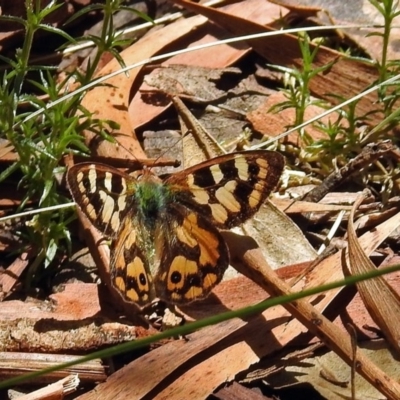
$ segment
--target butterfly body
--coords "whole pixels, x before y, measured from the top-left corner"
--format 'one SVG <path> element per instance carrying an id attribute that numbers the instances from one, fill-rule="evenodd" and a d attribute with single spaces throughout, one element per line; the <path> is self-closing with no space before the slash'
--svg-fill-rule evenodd
<path id="1" fill-rule="evenodd" d="M 136 172 L 135 176 L 125 174 L 116 169 L 100 164 L 82 163 L 69 169 L 67 177 L 69 187 L 75 201 L 96 228 L 112 239 L 110 269 L 112 283 L 124 300 L 141 307 L 158 298 L 172 304 L 185 304 L 205 297 L 220 280 L 229 264 L 229 251 L 219 229 L 228 229 L 245 221 L 258 210 L 278 181 L 284 165 L 282 156 L 278 153 L 265 151 L 235 153 L 216 158 L 179 172 L 162 179 L 147 170 Z"/>
<path id="2" fill-rule="evenodd" d="M 162 218 L 168 206 L 173 200 L 174 196 L 172 191 L 157 177 L 148 171 L 144 171 L 144 173 L 133 188 L 133 203 L 136 208 L 136 212 L 141 223 L 146 226 L 147 229 L 154 230 L 157 221 Z"/>

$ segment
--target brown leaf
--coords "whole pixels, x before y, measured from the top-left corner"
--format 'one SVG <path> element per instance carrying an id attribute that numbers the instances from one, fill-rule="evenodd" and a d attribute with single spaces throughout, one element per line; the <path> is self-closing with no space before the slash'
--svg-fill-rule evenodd
<path id="1" fill-rule="evenodd" d="M 112 120 L 120 125 L 120 128 L 112 132 L 112 133 L 122 146 L 117 146 L 104 141 L 99 142 L 92 132 L 85 132 L 86 142 L 95 154 L 124 158 L 131 158 L 133 153 L 138 158 L 146 158 L 132 128 L 132 123 L 128 113 L 129 99 L 132 88 L 137 82 L 142 68 L 136 68 L 130 71 L 128 75 L 120 74 L 105 81 L 107 85 L 99 86 L 88 92 L 82 101 L 82 105 L 95 114 L 97 118 Z M 158 31 L 153 32 L 141 39 L 133 45 L 123 51 L 120 55 L 128 66 L 142 61 L 162 51 L 166 46 L 170 46 L 177 38 L 176 32 L 179 32 L 179 36 L 190 31 L 200 24 L 204 23 L 205 18 L 199 16 L 188 20 L 184 19 L 176 22 L 164 28 L 162 34 Z M 116 60 L 113 60 L 103 68 L 99 75 L 102 76 L 120 69 L 120 66 Z"/>
<path id="2" fill-rule="evenodd" d="M 329 70 L 315 76 L 309 83 L 309 89 L 316 97 L 324 99 L 335 104 L 358 94 L 376 82 L 378 77 L 376 68 L 360 61 L 348 59 L 338 52 L 320 45 L 313 63 L 313 68 L 319 68 L 333 63 Z M 248 41 L 252 48 L 271 63 L 292 68 L 302 69 L 302 57 L 299 50 L 298 39 L 294 36 L 287 34 L 282 34 L 278 36 L 267 37 Z M 226 12 L 183 0 L 174 0 L 175 3 L 207 17 L 236 36 L 266 32 L 275 32 L 273 28 L 256 23 L 254 19 L 232 15 Z M 382 118 L 382 114 L 378 112 L 377 93 L 371 93 L 362 97 L 357 104 L 355 113 L 359 116 L 372 112 L 371 117 L 367 123 L 373 125 L 377 124 Z M 242 6 L 250 7 L 255 1 L 241 2 Z M 310 51 L 314 51 L 316 45 L 310 44 Z"/>
<path id="3" fill-rule="evenodd" d="M 207 68 L 225 68 L 233 64 L 250 51 L 250 49 L 247 43 L 236 43 L 232 45 L 223 44 L 216 47 L 210 47 L 188 53 L 182 54 L 172 57 L 163 63 L 163 65 L 178 64 L 195 66 Z M 279 18 L 279 12 L 280 8 L 267 2 L 259 0 L 250 2 L 242 2 L 224 7 L 227 12 L 265 24 L 272 22 L 274 17 Z M 134 128 L 141 126 L 155 118 L 170 105 L 169 103 L 158 106 L 154 104 L 142 101 L 142 95 L 139 91 L 134 97 L 129 107 L 130 117 Z M 227 36 L 226 30 L 204 20 L 204 24 L 198 24 L 196 31 L 196 37 L 192 41 L 190 45 L 192 47 L 214 42 Z M 181 35 L 180 27 L 177 25 L 176 34 Z M 163 31 L 159 31 L 159 35 L 163 35 Z M 148 89 L 146 84 L 142 89 Z M 188 36 L 186 32 L 182 31 L 182 37 L 184 33 Z M 188 22 L 193 18 L 187 18 Z M 190 41 L 190 37 L 186 40 Z"/>
<path id="4" fill-rule="evenodd" d="M 307 21 L 298 21 L 300 15 L 304 18 L 311 17 L 316 10 L 320 11 L 319 16 L 325 14 L 329 18 L 324 18 L 325 24 L 332 25 L 349 25 L 349 27 L 341 31 L 351 42 L 355 43 L 373 59 L 377 60 L 381 60 L 382 56 L 382 48 L 381 36 L 370 33 L 376 33 L 376 27 L 385 23 L 382 15 L 371 2 L 367 0 L 363 0 L 358 3 L 351 2 L 329 1 L 322 2 L 318 0 L 274 0 L 273 2 L 277 3 L 290 10 L 299 25 L 305 26 Z M 397 45 L 399 38 L 397 29 L 391 30 L 387 51 L 387 59 L 399 59 L 399 50 Z M 350 26 L 355 24 L 365 25 L 362 29 Z M 393 22 L 394 24 L 398 23 L 398 15 Z M 321 25 L 322 20 L 320 17 L 318 25 Z"/>
<path id="5" fill-rule="evenodd" d="M 283 212 L 275 207 L 273 203 L 267 202 L 260 209 L 256 217 L 243 224 L 243 232 L 255 240 L 263 253 L 264 259 L 274 270 L 283 266 L 315 259 L 316 253 L 303 233 L 295 223 Z M 240 231 L 237 227 L 236 232 Z"/>
<path id="6" fill-rule="evenodd" d="M 267 400 L 272 398 L 268 398 L 254 390 L 245 387 L 233 381 L 233 384 L 227 387 L 225 387 L 218 391 L 217 394 L 214 394 L 214 397 L 220 400 Z"/>
<path id="7" fill-rule="evenodd" d="M 321 352 L 302 359 L 301 362 L 294 360 L 288 362 L 283 371 L 268 376 L 268 384 L 273 387 L 280 389 L 275 392 L 276 398 L 284 398 L 286 392 L 285 387 L 291 393 L 302 393 L 302 388 L 304 391 L 304 385 L 312 386 L 320 395 L 309 396 L 311 398 L 320 398 L 332 400 L 342 400 L 346 399 L 363 400 L 381 400 L 385 397 L 373 386 L 360 376 L 356 376 L 354 383 L 355 396 L 353 398 L 351 393 L 352 387 L 351 379 L 352 373 L 352 369 L 347 365 L 333 352 Z M 362 350 L 375 364 L 380 365 L 389 376 L 398 376 L 398 361 L 393 358 L 390 352 L 387 348 L 387 343 L 381 340 L 362 342 L 360 346 Z M 289 399 L 295 397 L 288 395 Z"/>
<path id="8" fill-rule="evenodd" d="M 373 320 L 364 303 L 359 293 L 357 293 L 341 314 L 334 322 L 341 325 L 345 330 L 349 324 L 356 328 L 358 342 L 361 341 L 374 339 L 378 339 L 382 337 L 380 329 Z M 386 276 L 389 284 L 396 290 L 400 292 L 400 272 L 396 272 Z M 397 261 L 393 259 L 393 261 L 380 266 L 381 267 L 392 265 Z"/>
<path id="9" fill-rule="evenodd" d="M 25 269 L 29 265 L 30 259 L 29 261 L 29 256 L 26 252 L 17 257 L 14 261 L 3 273 L 0 273 L 0 282 L 1 294 L 2 298 L 1 299 L 5 296 L 10 293 L 14 286 L 18 281 Z"/>
<path id="10" fill-rule="evenodd" d="M 275 94 L 270 95 L 266 101 L 257 109 L 247 114 L 247 118 L 257 132 L 261 133 L 268 136 L 274 137 L 282 133 L 295 123 L 296 112 L 295 108 L 289 108 L 281 110 L 278 112 L 269 112 L 270 108 L 280 103 L 287 101 L 287 97 L 282 92 L 278 92 Z M 314 105 L 306 107 L 304 118 L 306 120 L 313 118 L 327 110 Z M 328 136 L 319 129 L 318 129 L 310 125 L 307 128 L 307 134 L 311 136 L 315 141 L 328 138 Z M 337 120 L 338 114 L 332 113 L 318 120 L 327 126 L 331 123 L 332 125 Z M 293 132 L 285 138 L 284 141 L 298 145 L 299 136 L 298 132 Z M 267 114 L 269 118 L 265 118 Z M 343 128 L 345 124 L 341 124 Z"/>
<path id="11" fill-rule="evenodd" d="M 400 349 L 400 332 L 399 328 L 400 320 L 400 297 L 396 291 L 391 287 L 383 276 L 357 283 L 357 288 L 363 300 L 373 319 L 382 331 L 389 342 L 398 353 Z M 349 242 L 347 254 L 349 260 L 348 265 L 349 271 L 352 275 L 356 275 L 365 273 L 375 270 L 375 266 L 367 256 L 360 245 L 355 232 L 353 221 L 355 211 L 363 201 L 364 195 L 360 195 L 353 207 L 348 226 L 348 242 Z M 388 236 L 392 231 L 387 231 Z"/>
<path id="12" fill-rule="evenodd" d="M 272 203 L 279 209 L 287 214 L 293 214 L 308 213 L 312 212 L 317 213 L 332 213 L 332 211 L 338 211 L 345 210 L 350 211 L 352 206 L 340 205 L 328 204 L 316 203 L 300 201 L 294 201 L 291 199 L 278 199 L 272 199 Z"/>

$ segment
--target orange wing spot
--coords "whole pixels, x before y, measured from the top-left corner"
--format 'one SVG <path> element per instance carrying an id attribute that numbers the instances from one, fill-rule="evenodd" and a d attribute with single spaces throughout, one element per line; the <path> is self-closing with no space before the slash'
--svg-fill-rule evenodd
<path id="1" fill-rule="evenodd" d="M 126 237 L 124 244 L 125 249 L 126 248 L 130 248 L 135 245 L 136 241 L 136 232 L 131 225 L 132 224 L 125 224 L 126 228 L 127 229 L 131 229 L 131 230 Z"/>
<path id="2" fill-rule="evenodd" d="M 105 173 L 104 181 L 104 186 L 110 193 L 112 190 L 112 178 L 113 174 L 107 171 Z"/>
<path id="3" fill-rule="evenodd" d="M 203 292 L 205 288 L 206 289 L 210 289 L 213 287 L 214 287 L 218 280 L 218 276 L 216 274 L 210 273 L 206 275 L 206 276 L 203 283 Z"/>
<path id="4" fill-rule="evenodd" d="M 266 179 L 268 175 L 268 170 L 269 168 L 268 161 L 262 158 L 258 158 L 257 157 L 256 162 L 260 168 L 260 170 L 258 173 L 258 178 L 261 179 Z"/>
<path id="5" fill-rule="evenodd" d="M 119 228 L 120 222 L 120 220 L 119 211 L 115 211 L 112 216 L 110 223 L 110 225 L 113 231 L 117 232 Z"/>
<path id="6" fill-rule="evenodd" d="M 195 201 L 200 204 L 208 204 L 210 198 L 206 190 L 194 184 L 194 176 L 193 174 L 189 174 L 186 179 L 187 185 L 188 185 L 193 196 Z"/>
<path id="7" fill-rule="evenodd" d="M 249 197 L 248 201 L 251 208 L 255 208 L 259 206 L 261 201 L 261 192 L 257 190 L 253 190 Z"/>
<path id="8" fill-rule="evenodd" d="M 266 185 L 264 181 L 259 182 L 261 183 L 256 183 L 254 186 L 254 190 L 256 190 L 260 192 L 266 191 L 265 190 Z"/>
<path id="9" fill-rule="evenodd" d="M 124 293 L 126 288 L 125 283 L 122 277 L 116 277 L 114 280 L 114 284 L 117 289 L 123 293 Z"/>
<path id="10" fill-rule="evenodd" d="M 178 226 L 176 229 L 176 235 L 179 241 L 184 243 L 188 246 L 192 248 L 194 248 L 197 244 L 197 242 L 186 225 L 187 225 L 187 223 L 185 224 L 186 219 L 183 224 L 183 226 Z"/>
<path id="11" fill-rule="evenodd" d="M 126 292 L 126 296 L 132 301 L 134 302 L 138 302 L 139 300 L 139 296 L 137 292 L 133 289 L 131 289 Z M 145 297 L 149 297 L 146 295 L 144 296 L 143 296 L 141 300 L 144 301 L 145 301 Z"/>
<path id="12" fill-rule="evenodd" d="M 123 252 L 119 251 L 117 255 L 117 253 L 115 253 L 114 258 L 114 265 L 116 269 L 116 270 L 120 270 L 120 271 L 125 269 L 125 260 L 123 256 Z"/>
<path id="13" fill-rule="evenodd" d="M 82 181 L 83 176 L 82 172 L 79 172 L 77 178 L 78 185 L 79 191 L 81 194 L 86 193 L 86 189 Z"/>
<path id="14" fill-rule="evenodd" d="M 190 213 L 184 221 L 183 225 L 184 229 L 188 230 L 196 240 L 196 241 L 200 248 L 200 257 L 199 259 L 200 265 L 208 265 L 215 266 L 219 258 L 220 254 L 218 250 L 219 244 L 220 243 L 217 237 L 212 233 L 207 230 L 200 228 L 197 221 L 197 217 L 195 213 Z M 195 262 L 196 268 L 196 273 L 198 267 Z"/>
<path id="15" fill-rule="evenodd" d="M 217 265 L 220 254 L 218 250 L 219 241 L 214 235 L 209 232 L 205 231 L 206 232 L 199 242 L 201 252 L 199 262 L 200 260 L 200 265 L 209 265 L 213 267 Z"/>
<path id="16" fill-rule="evenodd" d="M 195 286 L 192 286 L 185 294 L 184 296 L 186 300 L 192 301 L 196 299 L 197 298 L 202 297 L 204 296 L 204 292 L 203 288 Z"/>
<path id="17" fill-rule="evenodd" d="M 192 187 L 191 189 L 191 193 L 192 193 L 196 202 L 204 205 L 209 203 L 210 197 L 206 191 L 200 188 L 196 187 Z"/>
<path id="18" fill-rule="evenodd" d="M 139 257 L 135 257 L 131 263 L 127 264 L 127 276 L 135 279 L 140 290 L 143 291 L 148 291 L 149 289 L 149 285 L 148 276 L 147 276 L 143 262 Z M 144 285 L 141 281 L 140 276 L 142 273 L 146 279 Z"/>
<path id="19" fill-rule="evenodd" d="M 118 198 L 117 202 L 118 208 L 121 212 L 122 211 L 124 210 L 126 206 L 127 197 L 126 195 L 122 195 Z"/>

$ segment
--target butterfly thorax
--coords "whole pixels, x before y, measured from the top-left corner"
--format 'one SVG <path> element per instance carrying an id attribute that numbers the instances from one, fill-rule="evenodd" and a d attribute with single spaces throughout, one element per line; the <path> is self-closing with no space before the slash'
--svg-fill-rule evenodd
<path id="1" fill-rule="evenodd" d="M 148 173 L 141 177 L 136 186 L 135 191 L 135 200 L 137 207 L 137 212 L 140 222 L 144 224 L 149 231 L 153 231 L 165 212 L 168 204 L 170 204 L 173 200 L 173 194 L 169 187 L 162 182 L 163 181 L 156 176 Z"/>

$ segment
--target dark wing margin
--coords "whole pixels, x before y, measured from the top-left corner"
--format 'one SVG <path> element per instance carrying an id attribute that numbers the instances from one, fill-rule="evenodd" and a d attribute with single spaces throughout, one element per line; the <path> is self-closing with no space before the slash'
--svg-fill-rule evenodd
<path id="1" fill-rule="evenodd" d="M 176 195 L 177 201 L 184 204 L 189 208 L 198 212 L 210 219 L 217 227 L 227 229 L 244 222 L 256 213 L 278 183 L 284 167 L 284 159 L 282 155 L 276 152 L 264 150 L 239 152 L 217 157 L 172 175 L 165 180 L 166 185 L 176 186 Z"/>

